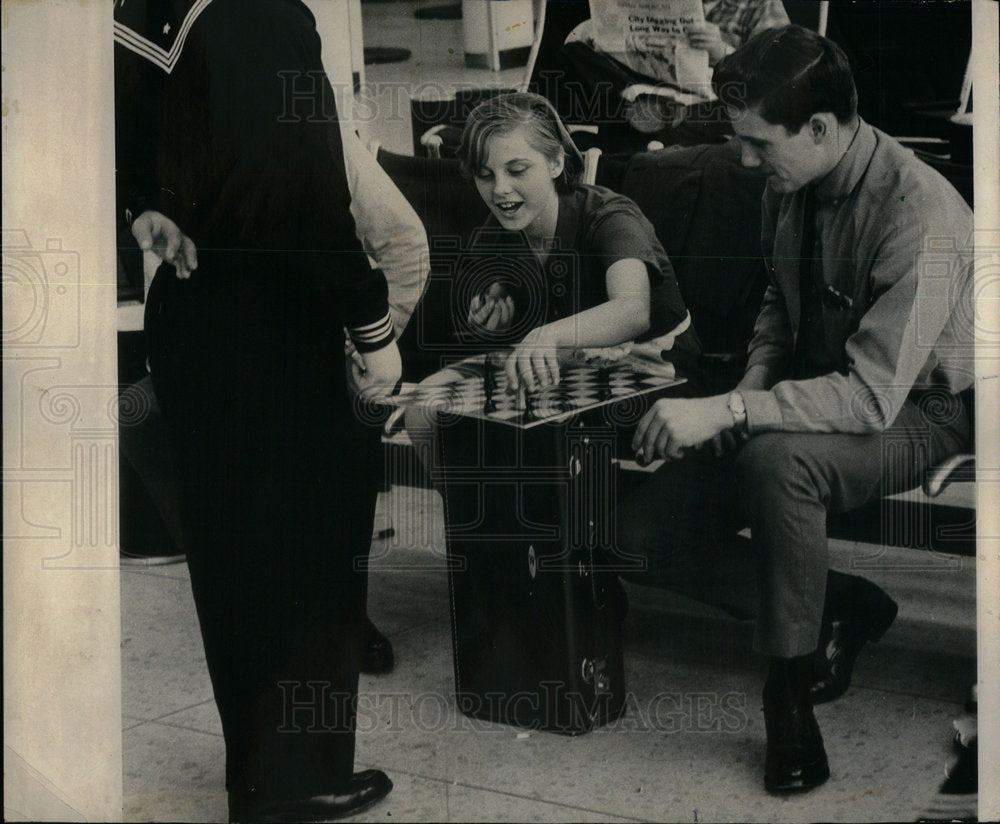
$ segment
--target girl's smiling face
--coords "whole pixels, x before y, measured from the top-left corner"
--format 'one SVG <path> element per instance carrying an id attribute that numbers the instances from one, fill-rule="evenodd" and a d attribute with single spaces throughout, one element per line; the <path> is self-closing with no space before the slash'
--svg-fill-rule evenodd
<path id="1" fill-rule="evenodd" d="M 511 130 L 495 134 L 487 141 L 484 162 L 475 172 L 475 183 L 481 196 L 504 229 L 513 231 L 524 230 L 531 238 L 546 238 L 554 236 L 558 214 L 558 198 L 555 182 L 563 170 L 563 158 L 551 159 L 533 147 L 528 140 L 530 133 L 526 126 L 518 126 Z"/>

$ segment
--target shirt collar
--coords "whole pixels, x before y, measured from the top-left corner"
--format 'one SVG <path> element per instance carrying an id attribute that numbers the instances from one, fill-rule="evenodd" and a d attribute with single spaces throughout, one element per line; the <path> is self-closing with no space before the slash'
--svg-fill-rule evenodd
<path id="1" fill-rule="evenodd" d="M 877 140 L 873 128 L 859 117 L 859 125 L 846 152 L 840 159 L 835 167 L 816 184 L 816 196 L 820 201 L 835 202 L 842 200 L 852 192 L 866 171 L 876 148 Z"/>

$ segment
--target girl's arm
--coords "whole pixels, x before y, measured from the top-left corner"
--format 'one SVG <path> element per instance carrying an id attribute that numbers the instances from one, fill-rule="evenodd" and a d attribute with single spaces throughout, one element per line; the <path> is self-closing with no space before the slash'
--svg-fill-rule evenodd
<path id="1" fill-rule="evenodd" d="M 606 270 L 606 286 L 609 298 L 605 303 L 534 329 L 516 346 L 505 366 L 511 389 L 517 389 L 522 383 L 529 391 L 559 382 L 558 350 L 612 346 L 634 339 L 648 330 L 650 323 L 650 285 L 645 263 L 635 258 L 617 260 Z"/>

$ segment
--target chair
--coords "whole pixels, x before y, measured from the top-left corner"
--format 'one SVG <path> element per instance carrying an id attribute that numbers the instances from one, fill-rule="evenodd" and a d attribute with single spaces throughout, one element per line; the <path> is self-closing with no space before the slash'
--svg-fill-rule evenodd
<path id="1" fill-rule="evenodd" d="M 953 482 L 966 481 L 975 482 L 975 455 L 971 453 L 958 453 L 947 458 L 930 469 L 922 485 L 922 490 L 929 498 L 934 498 L 941 494 L 947 486 Z"/>
<path id="2" fill-rule="evenodd" d="M 922 484 L 922 491 L 930 498 L 937 498 L 951 483 L 966 481 L 975 482 L 975 454 L 962 452 L 948 457 L 929 469 Z M 973 422 L 973 430 L 971 437 L 974 444 L 975 406 L 975 390 L 971 387 L 962 393 L 962 400 Z"/>
<path id="3" fill-rule="evenodd" d="M 863 0 L 859 2 L 831 4 L 827 35 L 845 50 L 850 63 L 859 95 L 859 112 L 866 121 L 897 137 L 949 139 L 949 116 L 958 110 L 972 41 L 971 3 L 925 0 L 919 4 L 885 0 Z M 939 154 L 947 151 L 947 143 L 937 147 L 930 141 L 924 141 L 923 149 Z M 943 117 L 927 117 L 928 110 L 944 111 Z"/>
<path id="4" fill-rule="evenodd" d="M 532 44 L 522 78 L 515 91 L 534 91 L 551 100 L 575 136 L 582 134 L 596 135 L 598 130 L 594 125 L 573 123 L 573 117 L 566 117 L 569 110 L 566 96 L 565 71 L 559 66 L 558 53 L 566 37 L 575 26 L 589 18 L 589 0 L 533 0 L 534 32 Z M 467 113 L 485 98 L 513 90 L 507 89 L 457 89 L 454 101 L 414 101 L 414 119 L 415 153 L 425 152 L 429 157 L 450 157 L 458 144 Z M 428 122 L 433 119 L 444 120 L 433 125 Z"/>
<path id="5" fill-rule="evenodd" d="M 453 106 L 449 106 L 447 101 L 414 101 L 414 126 L 417 125 L 417 109 L 440 108 L 446 121 L 419 132 L 414 128 L 414 136 L 430 158 L 441 158 L 444 145 L 451 147 L 458 145 L 466 116 L 480 101 L 511 90 L 499 88 L 457 89 Z M 533 0 L 534 33 L 523 77 L 516 90 L 523 91 L 527 89 L 533 68 L 536 63 L 545 27 L 546 0 Z M 486 3 L 486 10 L 492 53 L 492 65 L 499 66 L 494 19 L 493 3 Z M 437 107 L 422 105 L 438 103 Z"/>
<path id="6" fill-rule="evenodd" d="M 783 0 L 784 7 L 791 23 L 815 30 L 818 34 L 825 36 L 827 32 L 830 5 L 828 0 Z"/>
<path id="7" fill-rule="evenodd" d="M 677 280 L 704 348 L 714 360 L 709 372 L 726 363 L 731 367 L 722 372 L 737 370 L 746 350 L 763 295 L 766 279 L 759 237 L 761 195 L 766 181 L 757 173 L 742 166 L 736 142 L 646 151 L 630 155 L 608 155 L 595 148 L 585 152 L 584 182 L 597 182 L 632 199 L 651 223 L 673 266 Z"/>
<path id="8" fill-rule="evenodd" d="M 917 157 L 940 172 L 959 192 L 972 208 L 974 204 L 974 174 L 972 160 L 972 57 L 971 48 L 962 81 L 958 99 L 932 100 L 920 101 L 904 105 L 904 110 L 910 112 L 917 121 L 915 131 L 926 132 L 922 134 L 895 135 L 903 145 L 913 150 Z"/>

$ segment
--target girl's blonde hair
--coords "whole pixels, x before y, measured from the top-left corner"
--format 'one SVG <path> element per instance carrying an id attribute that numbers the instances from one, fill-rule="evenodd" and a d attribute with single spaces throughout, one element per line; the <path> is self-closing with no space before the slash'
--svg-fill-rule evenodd
<path id="1" fill-rule="evenodd" d="M 494 135 L 507 133 L 520 126 L 528 127 L 528 144 L 554 162 L 563 157 L 563 170 L 555 180 L 556 190 L 561 193 L 569 192 L 579 180 L 583 169 L 583 158 L 551 103 L 545 98 L 533 93 L 513 92 L 493 97 L 477 105 L 468 115 L 457 154 L 465 176 L 474 176 L 487 160 L 487 143 Z"/>

